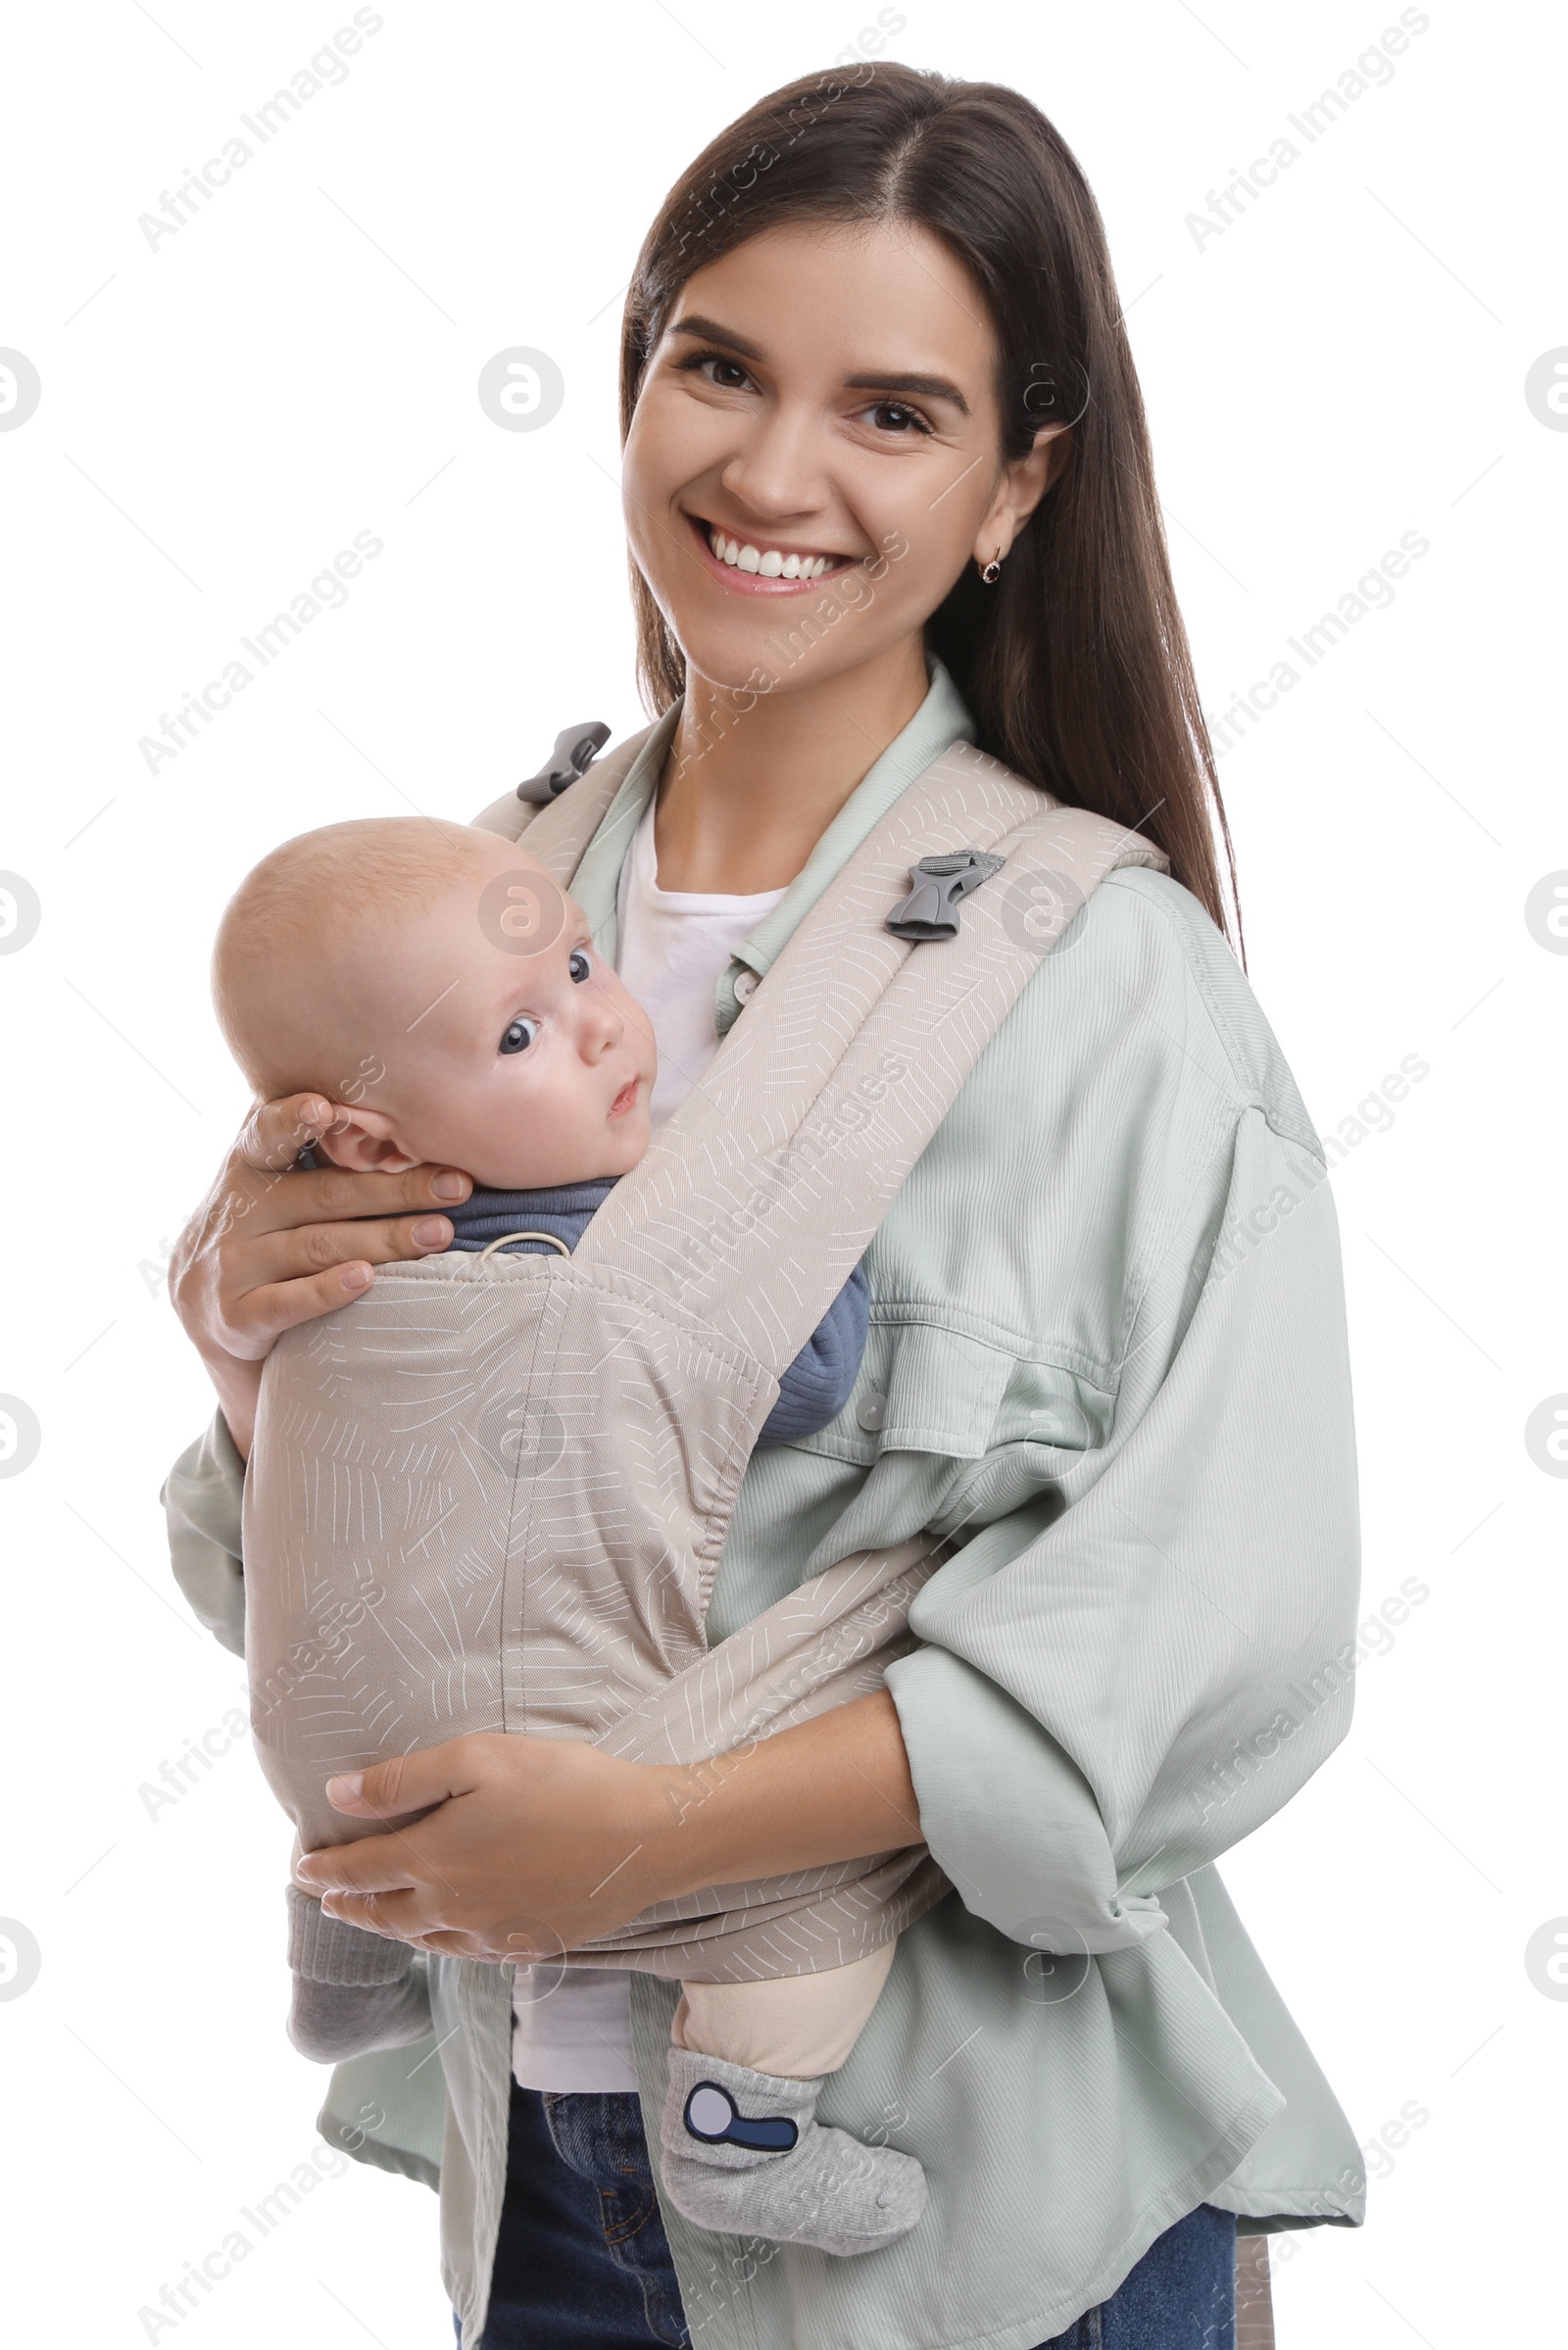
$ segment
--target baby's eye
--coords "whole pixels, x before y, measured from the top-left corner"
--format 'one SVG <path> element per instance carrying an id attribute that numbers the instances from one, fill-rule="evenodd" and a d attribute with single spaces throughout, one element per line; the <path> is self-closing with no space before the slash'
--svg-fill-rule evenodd
<path id="1" fill-rule="evenodd" d="M 572 980 L 577 984 L 582 984 L 591 976 L 592 966 L 587 950 L 578 949 L 573 951 L 569 958 L 568 967 Z"/>
<path id="2" fill-rule="evenodd" d="M 540 1027 L 540 1022 L 532 1016 L 521 1016 L 511 1023 L 501 1039 L 499 1050 L 502 1054 L 514 1054 L 523 1052 L 535 1041 Z"/>

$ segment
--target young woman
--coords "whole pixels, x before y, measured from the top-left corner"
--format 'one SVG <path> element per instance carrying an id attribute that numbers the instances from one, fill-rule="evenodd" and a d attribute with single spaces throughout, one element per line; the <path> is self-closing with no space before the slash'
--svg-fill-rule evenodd
<path id="1" fill-rule="evenodd" d="M 1141 406 L 1096 205 L 1056 131 L 1016 92 L 883 65 L 780 90 L 721 134 L 671 194 L 644 244 L 625 310 L 624 505 L 650 728 L 570 886 L 657 1027 L 666 1117 L 827 883 L 911 779 L 961 737 L 1062 799 L 1141 829 L 1171 866 L 1112 874 L 1030 981 L 903 1190 L 870 1250 L 869 1409 L 753 1461 L 713 1591 L 711 1640 L 850 1551 L 931 1526 L 962 1544 L 916 1602 L 917 1648 L 874 1694 L 768 1739 L 696 1803 L 670 1802 L 672 1775 L 567 1740 L 469 1738 L 372 1772 L 339 1808 L 382 1818 L 434 1805 L 416 1827 L 314 1855 L 299 1871 L 338 1915 L 430 1951 L 447 2120 L 441 2170 L 445 2270 L 465 2346 L 667 2343 L 1032 2350 L 1041 2343 L 1194 2350 L 1230 2341 L 1236 2229 L 1358 2220 L 1362 2184 L 1352 2136 L 1229 1906 L 1211 1862 L 1291 1796 L 1344 1734 L 1356 1578 L 1354 1460 L 1336 1229 L 1316 1135 L 1237 962 L 1212 827 L 1230 850 L 1161 537 Z M 926 1841 L 956 1889 L 905 1934 L 872 2020 L 834 2084 L 846 2125 L 920 2156 L 932 2198 L 913 2233 L 878 2254 L 843 2260 L 696 2232 L 659 2205 L 641 2100 L 656 2100 L 672 1986 L 544 1963 L 666 1896 Z M 234 1645 L 242 1626 L 238 1507 L 263 1361 L 277 1335 L 361 1294 L 380 1265 L 444 1248 L 466 1176 L 427 1166 L 397 1177 L 288 1170 L 322 1107 L 306 1096 L 259 1106 L 176 1251 L 172 1293 L 222 1406 L 166 1488 L 177 1575 L 201 1615 Z M 333 2126 L 371 2160 L 431 2176 L 411 2119 L 421 2050 L 358 2060 L 359 2123 Z M 503 1975 L 520 1917 L 533 1963 Z"/>

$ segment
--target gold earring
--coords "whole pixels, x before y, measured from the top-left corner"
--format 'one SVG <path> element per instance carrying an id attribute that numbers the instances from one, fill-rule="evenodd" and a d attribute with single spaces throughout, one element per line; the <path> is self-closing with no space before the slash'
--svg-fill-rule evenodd
<path id="1" fill-rule="evenodd" d="M 985 584 L 994 585 L 1000 577 L 1001 569 L 1001 549 L 990 563 L 981 567 L 980 576 Z"/>

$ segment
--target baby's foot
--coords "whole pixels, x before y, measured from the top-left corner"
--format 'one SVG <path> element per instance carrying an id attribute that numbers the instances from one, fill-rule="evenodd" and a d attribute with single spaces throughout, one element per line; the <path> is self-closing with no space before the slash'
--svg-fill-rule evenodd
<path id="1" fill-rule="evenodd" d="M 433 2028 L 423 1976 L 411 1972 L 403 1981 L 381 1985 L 340 1985 L 295 1977 L 287 2029 L 291 2042 L 302 2055 L 317 2063 L 337 2063 L 357 2055 L 410 2045 L 425 2037 Z"/>
<path id="2" fill-rule="evenodd" d="M 427 2035 L 432 2028 L 426 1977 L 410 1947 L 327 1916 L 317 1899 L 291 1884 L 286 1889 L 289 1908 L 289 1958 L 294 1983 L 287 2031 L 294 2047 L 313 2061 L 328 2063 L 376 2050 L 408 2045 Z"/>
<path id="3" fill-rule="evenodd" d="M 821 2082 L 766 2075 L 694 2051 L 671 2046 L 668 2089 L 662 2119 L 663 2157 L 660 2190 L 686 2219 L 717 2232 L 760 2235 L 775 2241 L 807 2244 L 841 2257 L 878 2249 L 907 2232 L 920 2217 L 927 2196 L 924 2174 L 918 2160 L 890 2148 L 868 2146 L 840 2129 L 819 2126 L 813 2117 Z"/>

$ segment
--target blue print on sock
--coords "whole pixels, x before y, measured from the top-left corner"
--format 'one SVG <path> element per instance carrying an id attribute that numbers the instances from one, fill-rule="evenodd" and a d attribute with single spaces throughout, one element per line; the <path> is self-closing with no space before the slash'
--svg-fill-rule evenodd
<path id="1" fill-rule="evenodd" d="M 701 2081 L 692 2089 L 684 2108 L 684 2123 L 689 2133 L 706 2143 L 728 2143 L 762 2151 L 785 2151 L 797 2144 L 799 2132 L 794 2121 L 785 2117 L 748 2119 L 742 2116 L 728 2092 L 712 2081 Z"/>

